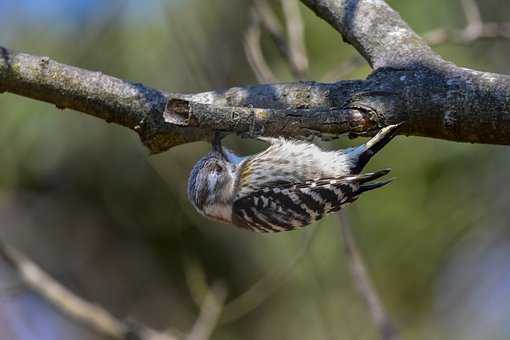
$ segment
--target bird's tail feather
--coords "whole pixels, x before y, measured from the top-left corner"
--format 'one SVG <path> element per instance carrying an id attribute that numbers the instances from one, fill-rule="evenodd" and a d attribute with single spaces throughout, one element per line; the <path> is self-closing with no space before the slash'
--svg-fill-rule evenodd
<path id="1" fill-rule="evenodd" d="M 358 158 L 353 167 L 351 171 L 355 174 L 360 173 L 371 158 L 395 137 L 403 123 L 399 123 L 401 124 L 390 125 L 382 129 L 372 138 L 365 144 L 360 146 L 361 147 L 356 148 L 354 152 L 358 153 Z"/>
<path id="2" fill-rule="evenodd" d="M 388 184 L 394 180 L 394 178 L 390 178 L 390 179 L 383 181 L 376 182 L 364 184 L 360 186 L 357 192 L 358 195 L 364 192 L 376 189 L 384 186 Z"/>
<path id="3" fill-rule="evenodd" d="M 345 180 L 355 182 L 359 184 L 359 186 L 354 195 L 356 197 L 364 192 L 372 190 L 379 188 L 388 184 L 394 180 L 394 178 L 376 182 L 371 182 L 382 177 L 388 174 L 392 169 L 383 169 L 375 172 L 367 173 L 345 177 Z"/>
<path id="4" fill-rule="evenodd" d="M 345 180 L 350 180 L 359 184 L 363 184 L 374 180 L 384 176 L 389 173 L 392 170 L 388 168 L 389 169 L 382 169 L 375 172 L 373 172 L 361 174 L 354 175 L 345 177 Z"/>

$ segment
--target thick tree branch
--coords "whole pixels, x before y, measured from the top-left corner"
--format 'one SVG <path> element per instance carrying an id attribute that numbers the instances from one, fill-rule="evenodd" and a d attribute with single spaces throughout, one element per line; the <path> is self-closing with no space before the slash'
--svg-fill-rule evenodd
<path id="1" fill-rule="evenodd" d="M 194 94 L 170 94 L 101 74 L 58 63 L 47 58 L 18 53 L 2 48 L 0 52 L 0 91 L 6 91 L 55 104 L 58 108 L 70 108 L 134 129 L 152 152 L 159 152 L 180 144 L 209 138 L 213 130 L 221 130 L 245 135 L 288 136 L 302 136 L 327 133 L 366 132 L 388 124 L 407 121 L 407 129 L 404 133 L 459 141 L 498 144 L 510 144 L 510 105 L 509 101 L 510 77 L 460 68 L 444 62 L 428 65 L 419 64 L 410 69 L 383 68 L 378 70 L 365 81 L 343 81 L 331 84 L 303 82 L 238 87 L 226 90 Z"/>
<path id="2" fill-rule="evenodd" d="M 304 4 L 314 11 L 317 15 L 325 20 L 341 34 L 345 41 L 353 45 L 365 58 L 374 69 L 382 67 L 409 68 L 424 60 L 436 60 L 440 59 L 431 49 L 402 19 L 395 11 L 382 0 L 301 0 Z"/>
<path id="3" fill-rule="evenodd" d="M 158 151 L 192 140 L 191 135 L 200 138 L 200 131 L 193 131 L 183 128 L 174 129 L 163 138 L 157 140 L 151 135 L 157 127 L 150 123 L 152 117 L 162 116 L 169 94 L 138 84 L 129 82 L 100 73 L 58 63 L 49 58 L 14 52 L 0 46 L 0 93 L 5 91 L 54 104 L 61 109 L 69 108 L 98 117 L 108 122 L 113 122 L 130 128 L 138 132 L 142 139 L 154 153 Z"/>
<path id="4" fill-rule="evenodd" d="M 510 144 L 510 77 L 460 68 L 441 59 L 402 20 L 383 0 L 302 0 L 306 4 L 329 22 L 370 61 L 376 70 L 368 79 L 357 81 L 342 81 L 332 84 L 303 82 L 249 86 L 195 94 L 172 94 L 98 73 L 58 63 L 47 58 L 12 52 L 4 48 L 0 48 L 0 91 L 6 91 L 55 104 L 58 108 L 71 108 L 135 130 L 152 152 L 159 152 L 179 144 L 210 138 L 214 129 L 249 136 L 300 136 L 347 133 L 366 133 L 384 125 L 406 121 L 408 126 L 403 133 L 466 142 Z M 477 26 L 475 17 L 469 27 Z"/>
<path id="5" fill-rule="evenodd" d="M 13 52 L 5 48 L 0 48 L 0 92 L 9 92 L 55 104 L 59 108 L 69 108 L 95 116 L 109 122 L 120 124 L 136 131 L 152 152 L 159 152 L 183 143 L 206 139 L 211 136 L 213 130 L 223 130 L 244 134 L 261 133 L 267 135 L 308 135 L 313 131 L 339 133 L 348 132 L 354 127 L 365 128 L 363 118 L 357 111 L 342 107 L 351 92 L 359 88 L 360 82 L 347 82 L 340 84 L 323 84 L 312 82 L 250 86 L 189 95 L 168 93 L 102 74 L 59 63 L 48 58 Z"/>

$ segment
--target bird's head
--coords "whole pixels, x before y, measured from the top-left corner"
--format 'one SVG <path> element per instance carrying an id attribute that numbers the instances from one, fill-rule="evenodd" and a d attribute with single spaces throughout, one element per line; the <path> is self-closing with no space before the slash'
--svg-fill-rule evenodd
<path id="1" fill-rule="evenodd" d="M 231 208 L 234 193 L 234 189 L 236 174 L 240 158 L 228 150 L 222 147 L 219 139 L 215 138 L 213 145 L 213 149 L 196 163 L 191 172 L 188 183 L 188 197 L 192 204 L 199 212 L 209 217 L 226 222 L 230 222 Z"/>

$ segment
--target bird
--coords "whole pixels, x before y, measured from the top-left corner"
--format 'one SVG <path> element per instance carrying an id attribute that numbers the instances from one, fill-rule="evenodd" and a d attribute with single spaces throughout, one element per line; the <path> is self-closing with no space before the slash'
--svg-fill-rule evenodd
<path id="1" fill-rule="evenodd" d="M 388 174 L 392 169 L 383 169 L 375 172 L 361 173 L 368 161 L 389 142 L 394 138 L 402 124 L 385 126 L 373 137 L 364 144 L 351 148 L 329 151 L 323 149 L 311 142 L 295 139 L 262 137 L 258 138 L 270 144 L 268 148 L 257 154 L 242 157 L 221 145 L 221 138 L 218 133 L 212 142 L 212 150 L 195 164 L 189 177 L 187 191 L 188 199 L 198 212 L 210 219 L 234 225 L 241 228 L 258 232 L 282 232 L 304 227 L 353 202 L 364 192 L 376 189 L 388 184 L 392 180 L 373 181 Z"/>

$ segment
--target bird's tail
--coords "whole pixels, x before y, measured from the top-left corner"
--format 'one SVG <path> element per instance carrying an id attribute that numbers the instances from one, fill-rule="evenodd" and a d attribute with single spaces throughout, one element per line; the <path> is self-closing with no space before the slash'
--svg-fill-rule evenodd
<path id="1" fill-rule="evenodd" d="M 374 181 L 388 174 L 392 169 L 383 169 L 378 171 L 369 173 L 351 175 L 344 178 L 345 181 L 350 181 L 354 182 L 358 184 L 358 188 L 353 194 L 353 200 L 355 200 L 358 196 L 367 191 L 373 190 L 384 186 L 388 184 L 394 180 L 394 178 L 392 178 L 380 181 Z"/>
<path id="2" fill-rule="evenodd" d="M 360 173 L 371 158 L 395 137 L 399 129 L 404 123 L 399 123 L 401 124 L 390 125 L 382 129 L 372 138 L 365 144 L 358 147 L 353 150 L 353 156 L 358 158 L 353 162 L 352 173 L 355 174 Z"/>

